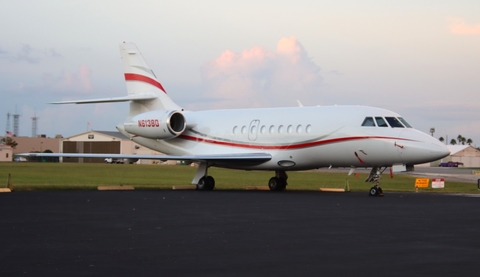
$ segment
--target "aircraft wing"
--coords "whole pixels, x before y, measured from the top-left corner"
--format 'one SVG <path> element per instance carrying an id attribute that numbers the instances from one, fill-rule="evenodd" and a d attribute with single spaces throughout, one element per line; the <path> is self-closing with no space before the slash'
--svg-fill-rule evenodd
<path id="1" fill-rule="evenodd" d="M 150 100 L 155 99 L 157 96 L 152 93 L 146 93 L 148 94 L 134 95 L 130 95 L 121 97 L 105 98 L 94 99 L 80 100 L 66 101 L 54 102 L 49 103 L 51 104 L 86 104 L 99 103 L 120 102 L 133 101 Z"/>
<path id="2" fill-rule="evenodd" d="M 231 154 L 194 155 L 175 156 L 165 155 L 136 155 L 114 154 L 99 154 L 77 153 L 21 153 L 14 156 L 27 157 L 55 157 L 78 158 L 101 158 L 124 159 L 141 159 L 164 160 L 176 160 L 198 162 L 205 162 L 228 165 L 229 164 L 259 164 L 271 160 L 272 156 L 266 153 L 253 153 Z"/>

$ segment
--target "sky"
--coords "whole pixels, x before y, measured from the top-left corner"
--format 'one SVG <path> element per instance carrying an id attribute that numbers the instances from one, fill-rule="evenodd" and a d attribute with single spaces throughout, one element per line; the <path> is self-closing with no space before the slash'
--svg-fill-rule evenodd
<path id="1" fill-rule="evenodd" d="M 480 145 L 480 0 L 437 1 L 372 1 L 322 0 L 270 1 L 183 1 L 107 0 L 101 1 L 3 0 L 0 14 L 0 133 L 7 130 L 7 113 L 20 113 L 19 136 L 32 136 L 32 117 L 38 117 L 37 133 L 53 137 L 58 133 L 66 137 L 87 131 L 89 122 L 94 130 L 112 130 L 126 118 L 128 103 L 117 103 L 86 105 L 53 105 L 48 102 L 124 96 L 126 91 L 118 45 L 124 41 L 135 42 L 171 98 L 182 107 L 192 110 L 297 106 L 297 99 L 305 106 L 324 105 L 365 105 L 385 108 L 399 113 L 416 128 L 426 133 L 435 128 L 434 136 L 452 139 L 460 135 L 472 139 L 475 146 Z"/>

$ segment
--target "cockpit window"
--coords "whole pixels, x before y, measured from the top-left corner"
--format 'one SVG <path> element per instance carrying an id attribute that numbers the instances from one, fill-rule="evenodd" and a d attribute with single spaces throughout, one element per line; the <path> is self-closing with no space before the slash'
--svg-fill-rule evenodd
<path id="1" fill-rule="evenodd" d="M 404 118 L 400 117 L 398 119 L 408 128 L 412 128 L 412 127 Z"/>
<path id="2" fill-rule="evenodd" d="M 366 117 L 363 122 L 362 125 L 362 126 L 369 127 L 374 127 L 376 126 L 374 121 L 373 118 L 374 117 Z"/>
<path id="3" fill-rule="evenodd" d="M 386 119 L 391 127 L 394 128 L 405 128 L 399 120 L 395 117 L 386 117 Z"/>
<path id="4" fill-rule="evenodd" d="M 388 124 L 386 122 L 383 118 L 384 117 L 375 117 L 375 121 L 376 119 L 377 126 L 382 127 L 388 127 Z"/>

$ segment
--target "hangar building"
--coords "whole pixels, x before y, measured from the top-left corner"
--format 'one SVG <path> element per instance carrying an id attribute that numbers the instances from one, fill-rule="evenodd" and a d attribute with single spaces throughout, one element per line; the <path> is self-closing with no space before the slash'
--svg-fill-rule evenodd
<path id="1" fill-rule="evenodd" d="M 92 130 L 62 139 L 60 152 L 67 153 L 97 153 L 120 154 L 147 155 L 162 155 L 160 153 L 139 145 L 129 139 L 119 132 L 113 131 L 94 131 Z M 94 163 L 104 163 L 104 158 L 63 158 L 63 162 Z M 145 160 L 140 160 L 136 163 L 148 164 L 155 163 L 159 163 L 159 161 Z"/>
<path id="2" fill-rule="evenodd" d="M 451 153 L 451 154 L 443 159 L 443 162 L 448 162 L 450 161 L 455 162 L 459 162 L 463 163 L 463 167 L 480 167 L 480 150 L 470 145 L 447 145 Z"/>
<path id="3" fill-rule="evenodd" d="M 14 154 L 22 153 L 37 152 L 43 152 L 48 150 L 54 153 L 59 153 L 61 141 L 63 137 L 57 134 L 55 138 L 48 138 L 43 135 L 38 136 L 40 137 L 11 137 L 18 144 L 13 151 L 14 151 Z"/>

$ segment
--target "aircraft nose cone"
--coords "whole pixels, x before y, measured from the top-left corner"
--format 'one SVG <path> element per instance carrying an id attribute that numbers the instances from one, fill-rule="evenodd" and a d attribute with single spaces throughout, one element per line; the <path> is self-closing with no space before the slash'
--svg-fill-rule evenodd
<path id="1" fill-rule="evenodd" d="M 450 151 L 444 144 L 440 143 L 434 143 L 431 149 L 430 150 L 431 155 L 432 153 L 432 158 L 434 158 L 436 160 L 438 160 L 450 155 Z"/>
<path id="2" fill-rule="evenodd" d="M 451 154 L 450 152 L 446 145 L 445 145 L 436 139 L 428 135 L 415 130 L 409 130 L 408 136 L 412 140 L 408 141 L 402 142 L 404 147 L 398 149 L 401 157 L 405 164 L 419 164 L 432 162 L 437 161 Z"/>

